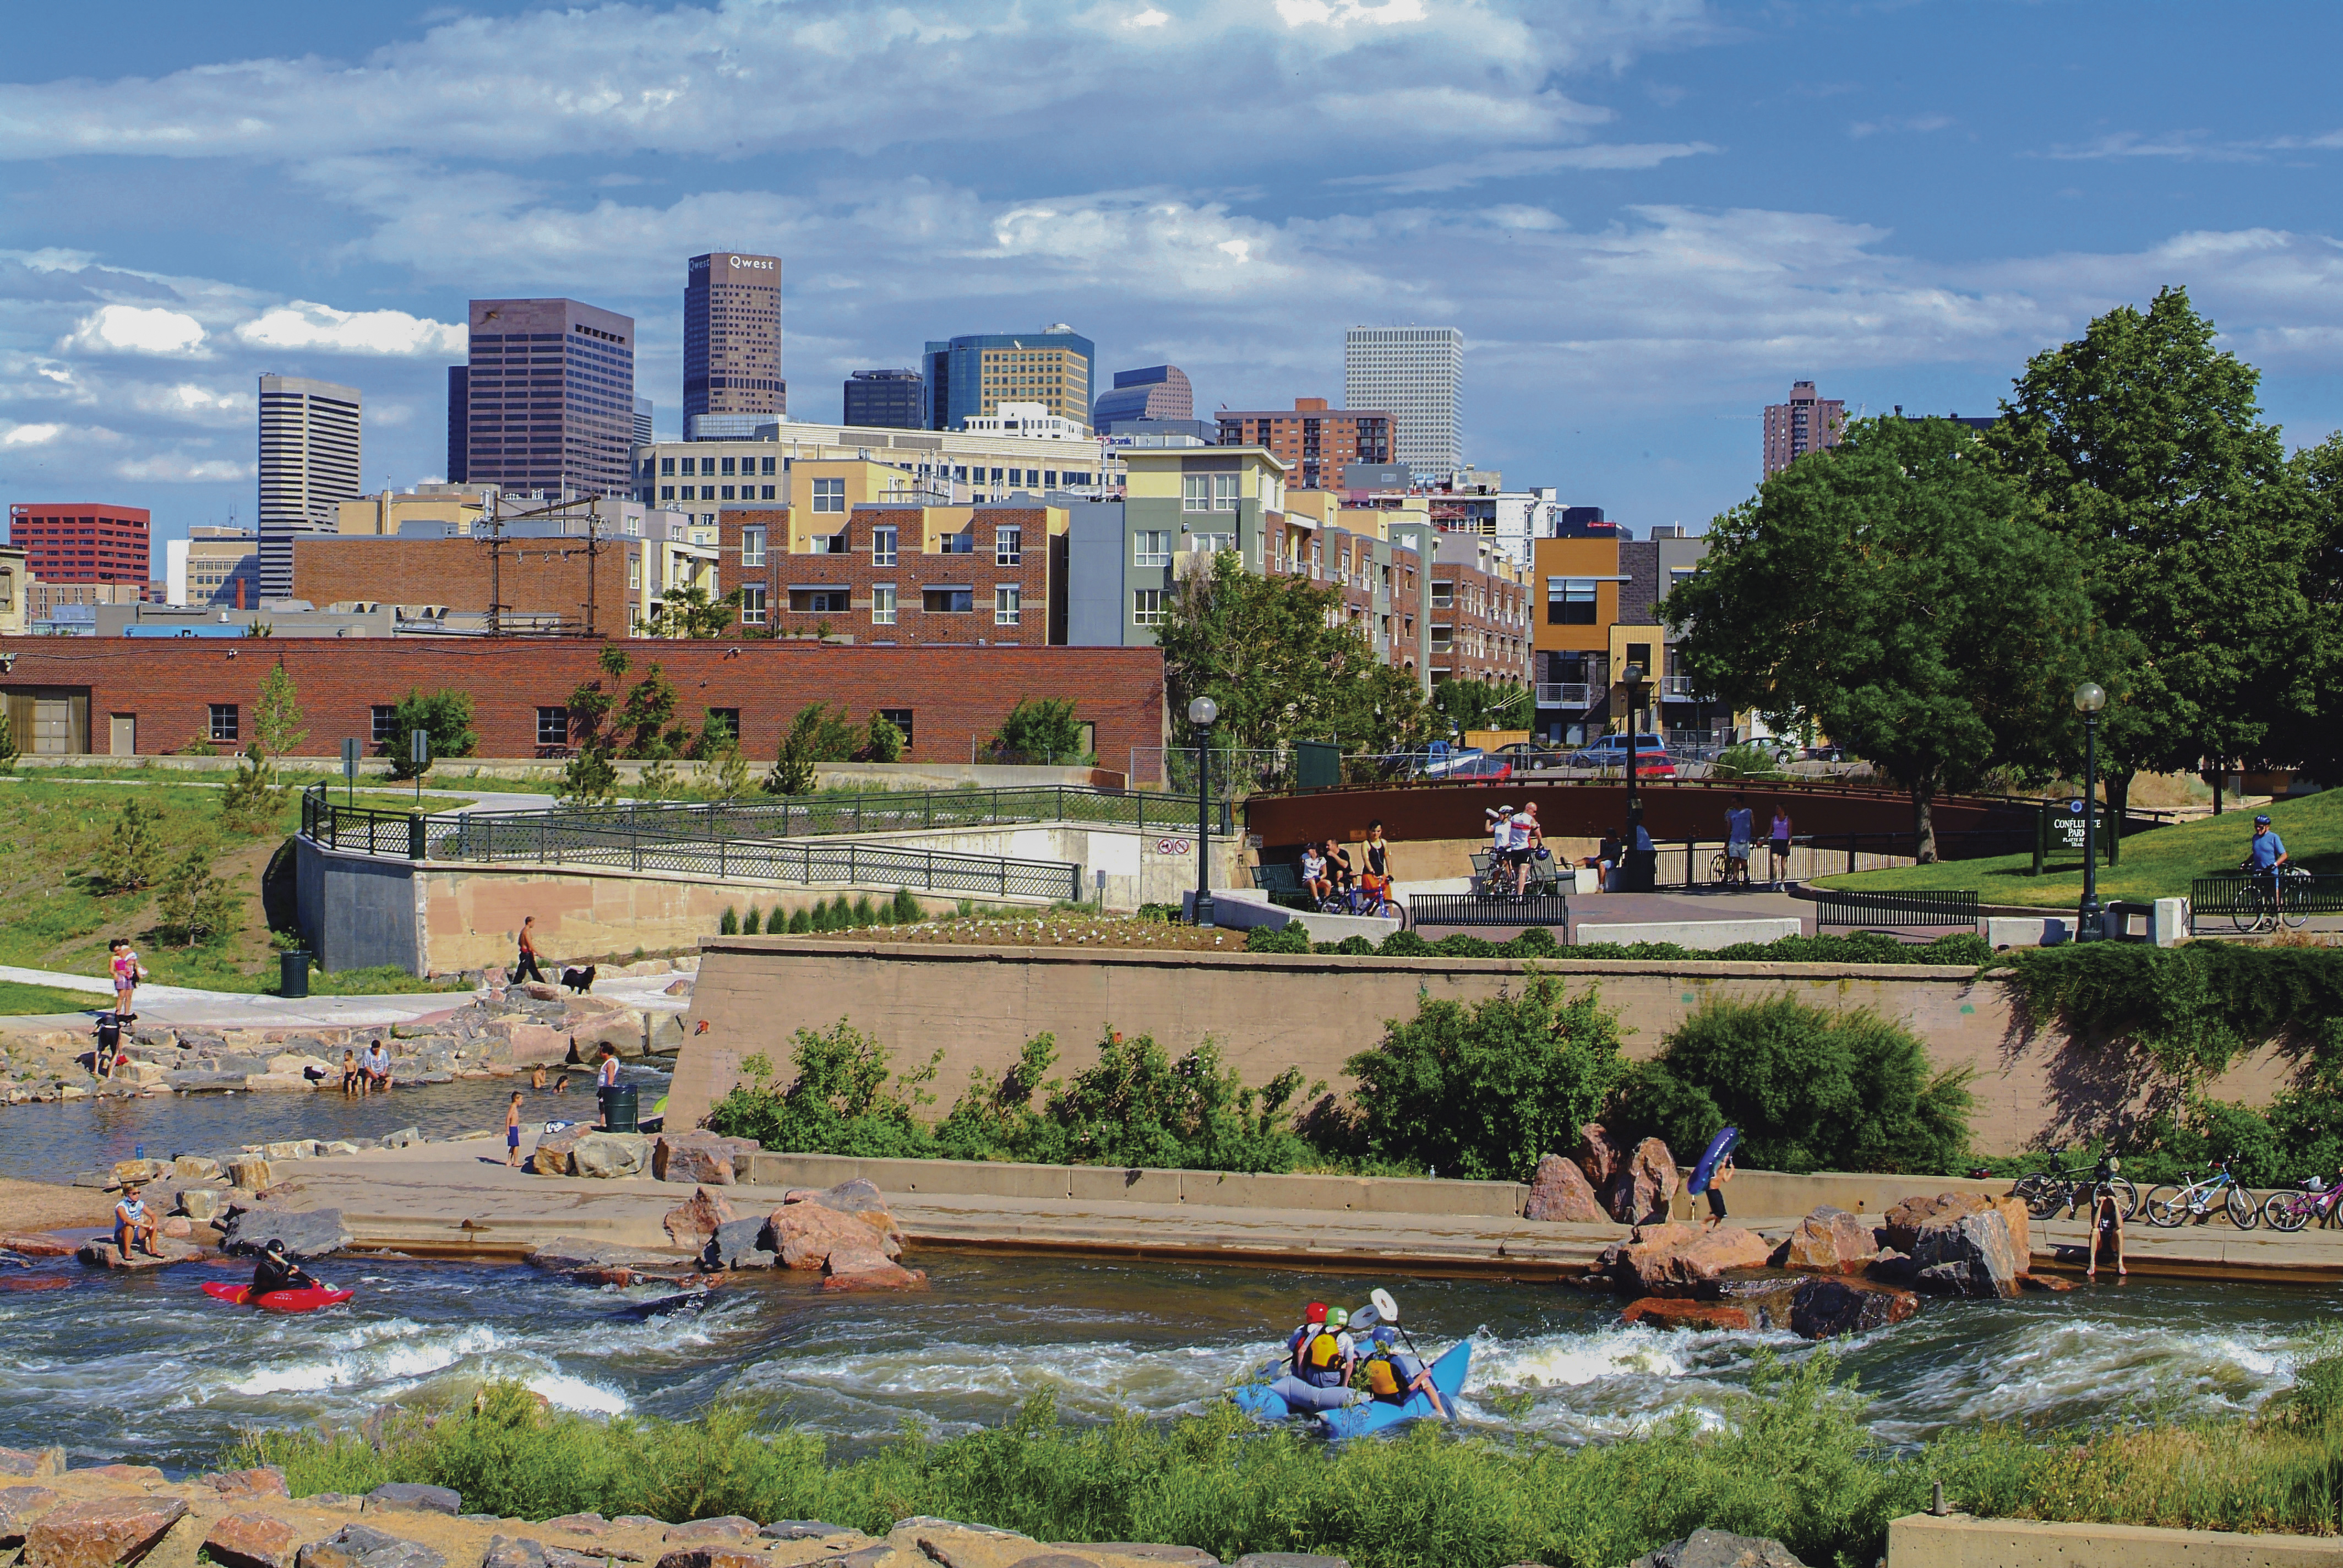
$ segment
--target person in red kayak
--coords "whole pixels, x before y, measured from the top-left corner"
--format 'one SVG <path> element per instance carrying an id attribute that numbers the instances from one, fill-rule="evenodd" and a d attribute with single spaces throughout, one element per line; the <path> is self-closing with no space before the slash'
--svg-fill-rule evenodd
<path id="1" fill-rule="evenodd" d="M 286 1253 L 282 1241 L 273 1238 L 266 1243 L 257 1263 L 251 1290 L 251 1299 L 279 1292 L 323 1288 L 321 1282 L 304 1270 Z"/>

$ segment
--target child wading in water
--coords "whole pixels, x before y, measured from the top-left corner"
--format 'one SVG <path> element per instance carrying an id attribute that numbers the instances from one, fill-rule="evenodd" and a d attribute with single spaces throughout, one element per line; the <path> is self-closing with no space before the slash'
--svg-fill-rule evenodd
<path id="1" fill-rule="evenodd" d="M 508 1166 L 517 1167 L 519 1162 L 519 1144 L 521 1112 L 523 1098 L 521 1091 L 513 1091 L 508 1109 L 505 1124 L 508 1147 Z"/>

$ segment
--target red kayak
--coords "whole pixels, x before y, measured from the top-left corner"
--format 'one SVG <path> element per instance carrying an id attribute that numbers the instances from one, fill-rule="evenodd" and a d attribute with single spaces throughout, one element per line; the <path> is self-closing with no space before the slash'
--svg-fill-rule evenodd
<path id="1" fill-rule="evenodd" d="M 251 1305 L 279 1313 L 303 1313 L 348 1302 L 355 1294 L 354 1291 L 320 1287 L 275 1292 L 255 1298 L 250 1285 L 233 1285 L 223 1282 L 206 1282 L 200 1287 L 206 1294 L 227 1302 Z"/>

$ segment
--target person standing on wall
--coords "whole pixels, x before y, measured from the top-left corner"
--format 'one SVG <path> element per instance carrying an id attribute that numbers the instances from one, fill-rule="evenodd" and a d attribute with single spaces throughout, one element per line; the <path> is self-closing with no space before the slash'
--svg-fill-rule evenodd
<path id="1" fill-rule="evenodd" d="M 516 983 L 526 980 L 545 983 L 546 978 L 540 967 L 534 940 L 533 929 L 535 918 L 533 914 L 525 918 L 518 938 L 518 959 L 514 978 Z"/>

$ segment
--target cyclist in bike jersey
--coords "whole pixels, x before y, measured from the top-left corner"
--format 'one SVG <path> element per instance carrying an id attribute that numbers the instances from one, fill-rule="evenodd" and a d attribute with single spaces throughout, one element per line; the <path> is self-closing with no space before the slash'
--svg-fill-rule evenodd
<path id="1" fill-rule="evenodd" d="M 2249 846 L 2247 865 L 2257 872 L 2269 878 L 2278 868 L 2289 864 L 2289 857 L 2282 839 L 2273 829 L 2269 815 L 2260 814 L 2255 818 L 2254 833 Z"/>

